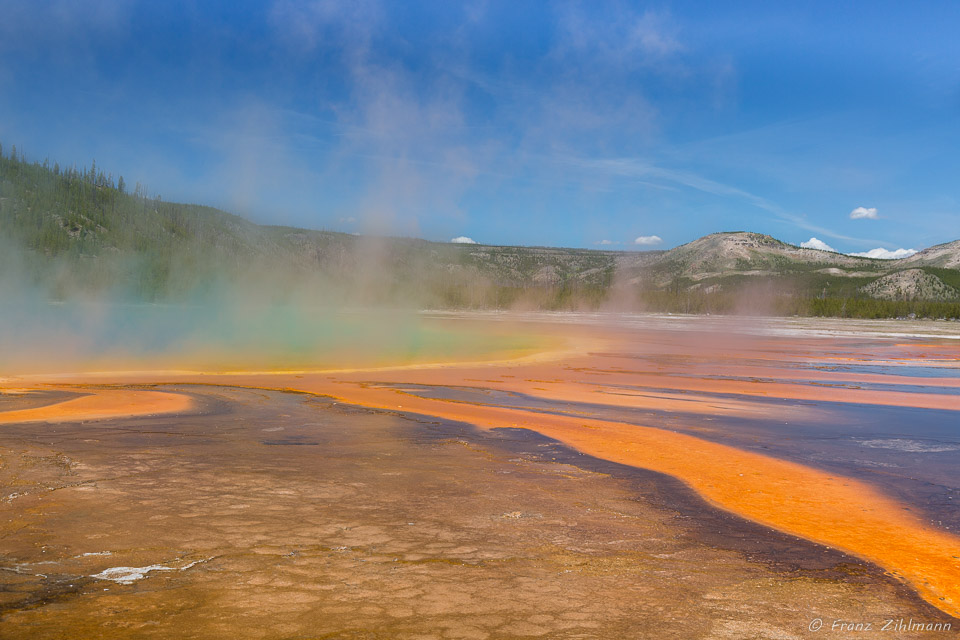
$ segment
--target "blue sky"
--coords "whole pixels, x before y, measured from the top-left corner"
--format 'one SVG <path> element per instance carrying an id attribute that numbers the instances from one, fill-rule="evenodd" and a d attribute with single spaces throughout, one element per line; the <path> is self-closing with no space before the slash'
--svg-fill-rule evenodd
<path id="1" fill-rule="evenodd" d="M 625 248 L 669 248 L 714 231 L 751 229 L 797 244 L 813 237 L 843 252 L 922 247 L 960 238 L 960 3 L 847 2 L 656 2 L 408 2 L 289 0 L 266 2 L 3 0 L 0 28 L 0 141 L 18 145 L 33 159 L 88 164 L 90 160 L 163 198 L 218 206 L 260 222 L 446 240 L 462 235 L 486 243 Z"/>

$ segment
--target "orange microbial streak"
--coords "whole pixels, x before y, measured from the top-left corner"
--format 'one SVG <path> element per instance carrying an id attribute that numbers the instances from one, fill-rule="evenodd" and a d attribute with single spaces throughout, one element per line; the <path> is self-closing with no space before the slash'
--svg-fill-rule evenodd
<path id="1" fill-rule="evenodd" d="M 95 390 L 84 390 L 88 395 L 41 407 L 4 412 L 0 412 L 0 424 L 31 422 L 59 422 L 113 418 L 183 412 L 192 408 L 192 400 L 187 396 L 180 394 L 155 391 L 123 389 L 109 390 L 97 389 Z"/>
<path id="2" fill-rule="evenodd" d="M 841 339 L 733 338 L 718 348 L 714 336 L 639 331 L 606 333 L 606 345 L 589 344 L 593 353 L 566 354 L 557 360 L 498 366 L 457 366 L 431 369 L 341 373 L 280 380 L 249 380 L 250 384 L 280 386 L 326 394 L 357 405 L 418 413 L 469 423 L 484 429 L 507 427 L 529 428 L 589 455 L 678 477 L 710 503 L 760 523 L 871 560 L 914 587 L 929 602 L 951 615 L 960 616 L 960 537 L 928 525 L 904 504 L 857 480 L 659 428 L 622 423 L 584 415 L 553 415 L 497 406 L 495 400 L 474 403 L 423 398 L 389 388 L 390 384 L 414 383 L 449 386 L 472 386 L 520 392 L 542 399 L 584 402 L 699 414 L 754 415 L 763 410 L 770 419 L 817 415 L 809 401 L 960 410 L 960 396 L 944 394 L 856 389 L 861 376 L 875 379 L 880 376 L 847 371 L 841 374 L 853 387 L 810 386 L 810 380 L 796 379 L 791 363 L 812 361 L 832 365 L 855 347 L 857 357 L 882 362 L 896 346 L 876 340 L 867 355 L 861 343 L 848 348 Z M 936 353 L 944 362 L 960 363 L 957 344 L 940 344 Z M 800 401 L 773 406 L 757 404 L 759 396 Z M 895 377 L 896 383 L 930 386 L 931 379 Z M 749 380 L 724 379 L 730 367 Z M 729 394 L 726 398 L 710 397 L 710 393 Z M 918 359 L 911 363 L 921 367 L 926 359 Z M 935 349 L 927 346 L 925 358 Z"/>
<path id="3" fill-rule="evenodd" d="M 906 505 L 885 496 L 861 482 L 689 436 L 660 429 L 592 419 L 538 414 L 517 410 L 419 398 L 397 391 L 352 384 L 310 382 L 300 388 L 334 396 L 346 402 L 375 408 L 407 411 L 465 422 L 487 429 L 504 427 L 527 428 L 564 443 L 588 455 L 669 474 L 680 479 L 713 504 L 779 530 L 855 554 L 876 563 L 912 585 L 928 601 L 951 615 L 960 617 L 960 538 L 930 527 L 906 510 Z"/>

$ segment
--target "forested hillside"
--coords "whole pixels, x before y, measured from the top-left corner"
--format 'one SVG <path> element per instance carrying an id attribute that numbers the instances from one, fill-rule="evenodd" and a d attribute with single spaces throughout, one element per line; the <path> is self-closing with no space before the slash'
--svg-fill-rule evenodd
<path id="1" fill-rule="evenodd" d="M 81 170 L 28 162 L 14 149 L 0 160 L 0 228 L 6 251 L 5 269 L 19 269 L 19 275 L 29 280 L 23 284 L 46 288 L 53 297 L 66 296 L 68 287 L 88 294 L 115 291 L 149 300 L 171 294 L 176 287 L 188 288 L 201 280 L 209 269 L 222 265 L 226 256 L 245 254 L 243 238 L 257 227 L 236 216 L 205 207 L 167 203 L 158 198 L 148 198 L 144 186 L 137 184 L 129 192 L 122 177 L 107 176 L 94 165 Z M 175 271 L 177 276 L 197 275 L 177 284 L 171 281 Z"/>
<path id="2" fill-rule="evenodd" d="M 796 247 L 756 233 L 717 233 L 669 251 L 629 252 L 437 243 L 407 238 L 362 237 L 342 233 L 260 225 L 214 208 L 169 202 L 149 196 L 143 184 L 129 185 L 93 164 L 83 169 L 29 161 L 18 150 L 0 148 L 0 286 L 54 300 L 99 297 L 132 302 L 197 301 L 230 294 L 251 301 L 309 300 L 321 303 L 368 304 L 386 303 L 438 308 L 609 309 L 704 313 L 749 313 L 870 317 L 960 317 L 959 242 L 940 245 L 902 261 L 873 260 Z"/>
<path id="3" fill-rule="evenodd" d="M 239 288 L 249 296 L 325 296 L 356 303 L 387 302 L 434 306 L 501 307 L 525 298 L 533 306 L 559 307 L 574 299 L 598 303 L 623 255 L 615 252 L 519 247 L 464 246 L 405 238 L 360 237 L 343 233 L 257 225 L 237 216 L 208 207 L 166 202 L 158 197 L 149 197 L 141 184 L 129 190 L 122 178 L 105 174 L 94 165 L 81 170 L 28 162 L 14 149 L 0 159 L 0 237 L 6 245 L 4 269 L 56 298 L 78 293 L 120 295 L 130 300 L 153 301 L 189 298 Z"/>

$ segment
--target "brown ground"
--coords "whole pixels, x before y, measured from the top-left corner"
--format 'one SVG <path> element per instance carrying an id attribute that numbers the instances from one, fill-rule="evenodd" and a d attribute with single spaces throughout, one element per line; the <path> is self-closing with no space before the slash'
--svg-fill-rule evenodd
<path id="1" fill-rule="evenodd" d="M 850 358 L 832 337 L 809 341 L 727 335 L 719 348 L 703 334 L 566 327 L 561 332 L 572 347 L 562 360 L 299 375 L 128 377 L 123 382 L 203 382 L 205 386 L 82 388 L 89 398 L 142 393 L 191 401 L 174 415 L 7 424 L 1 430 L 0 603 L 2 637 L 190 637 L 207 638 L 428 637 L 739 638 L 846 637 L 830 628 L 836 620 L 880 626 L 889 617 L 958 625 L 941 611 L 956 613 L 957 539 L 905 513 L 901 504 L 858 481 L 678 433 L 606 420 L 417 397 L 390 387 L 413 382 L 519 391 L 541 398 L 676 407 L 694 415 L 816 415 L 813 407 L 767 407 L 750 401 L 764 395 L 805 399 L 837 391 L 795 383 L 803 376 L 777 368 L 784 358 Z M 948 343 L 897 343 L 875 340 L 867 358 L 955 363 L 960 352 Z M 857 402 L 960 409 L 957 396 L 858 390 Z M 100 572 L 117 567 L 155 567 L 130 585 L 117 584 Z M 900 582 L 860 559 L 778 532 L 772 527 L 868 558 L 906 580 Z M 310 395 L 223 385 L 297 389 L 344 398 L 351 406 Z M 715 379 L 720 372 L 753 377 L 749 382 Z M 23 395 L 0 398 L 27 412 Z M 811 635 L 807 625 L 821 617 L 827 628 Z M 736 396 L 722 399 L 701 393 L 720 389 Z M 898 637 L 931 637 L 901 630 Z M 732 511 L 769 527 L 728 515 Z"/>

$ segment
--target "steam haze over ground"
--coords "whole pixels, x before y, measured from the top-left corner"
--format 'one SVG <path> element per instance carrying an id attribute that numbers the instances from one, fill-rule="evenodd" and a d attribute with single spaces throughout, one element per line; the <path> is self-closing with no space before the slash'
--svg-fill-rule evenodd
<path id="1" fill-rule="evenodd" d="M 118 286 L 92 292 L 79 279 L 60 273 L 64 286 L 54 298 L 48 283 L 37 286 L 19 248 L 10 246 L 0 253 L 0 376 L 11 374 L 152 369 L 228 371 L 242 369 L 298 370 L 434 362 L 447 358 L 486 359 L 516 355 L 545 344 L 536 337 L 522 333 L 443 327 L 421 316 L 416 308 L 427 300 L 415 286 L 393 286 L 395 280 L 381 273 L 360 273 L 342 282 L 265 261 L 240 272 L 202 272 L 191 288 L 154 303 Z M 372 256 L 374 248 L 364 245 L 364 255 Z M 67 271 L 67 262 L 53 272 Z M 416 271 L 404 274 L 412 279 Z"/>

